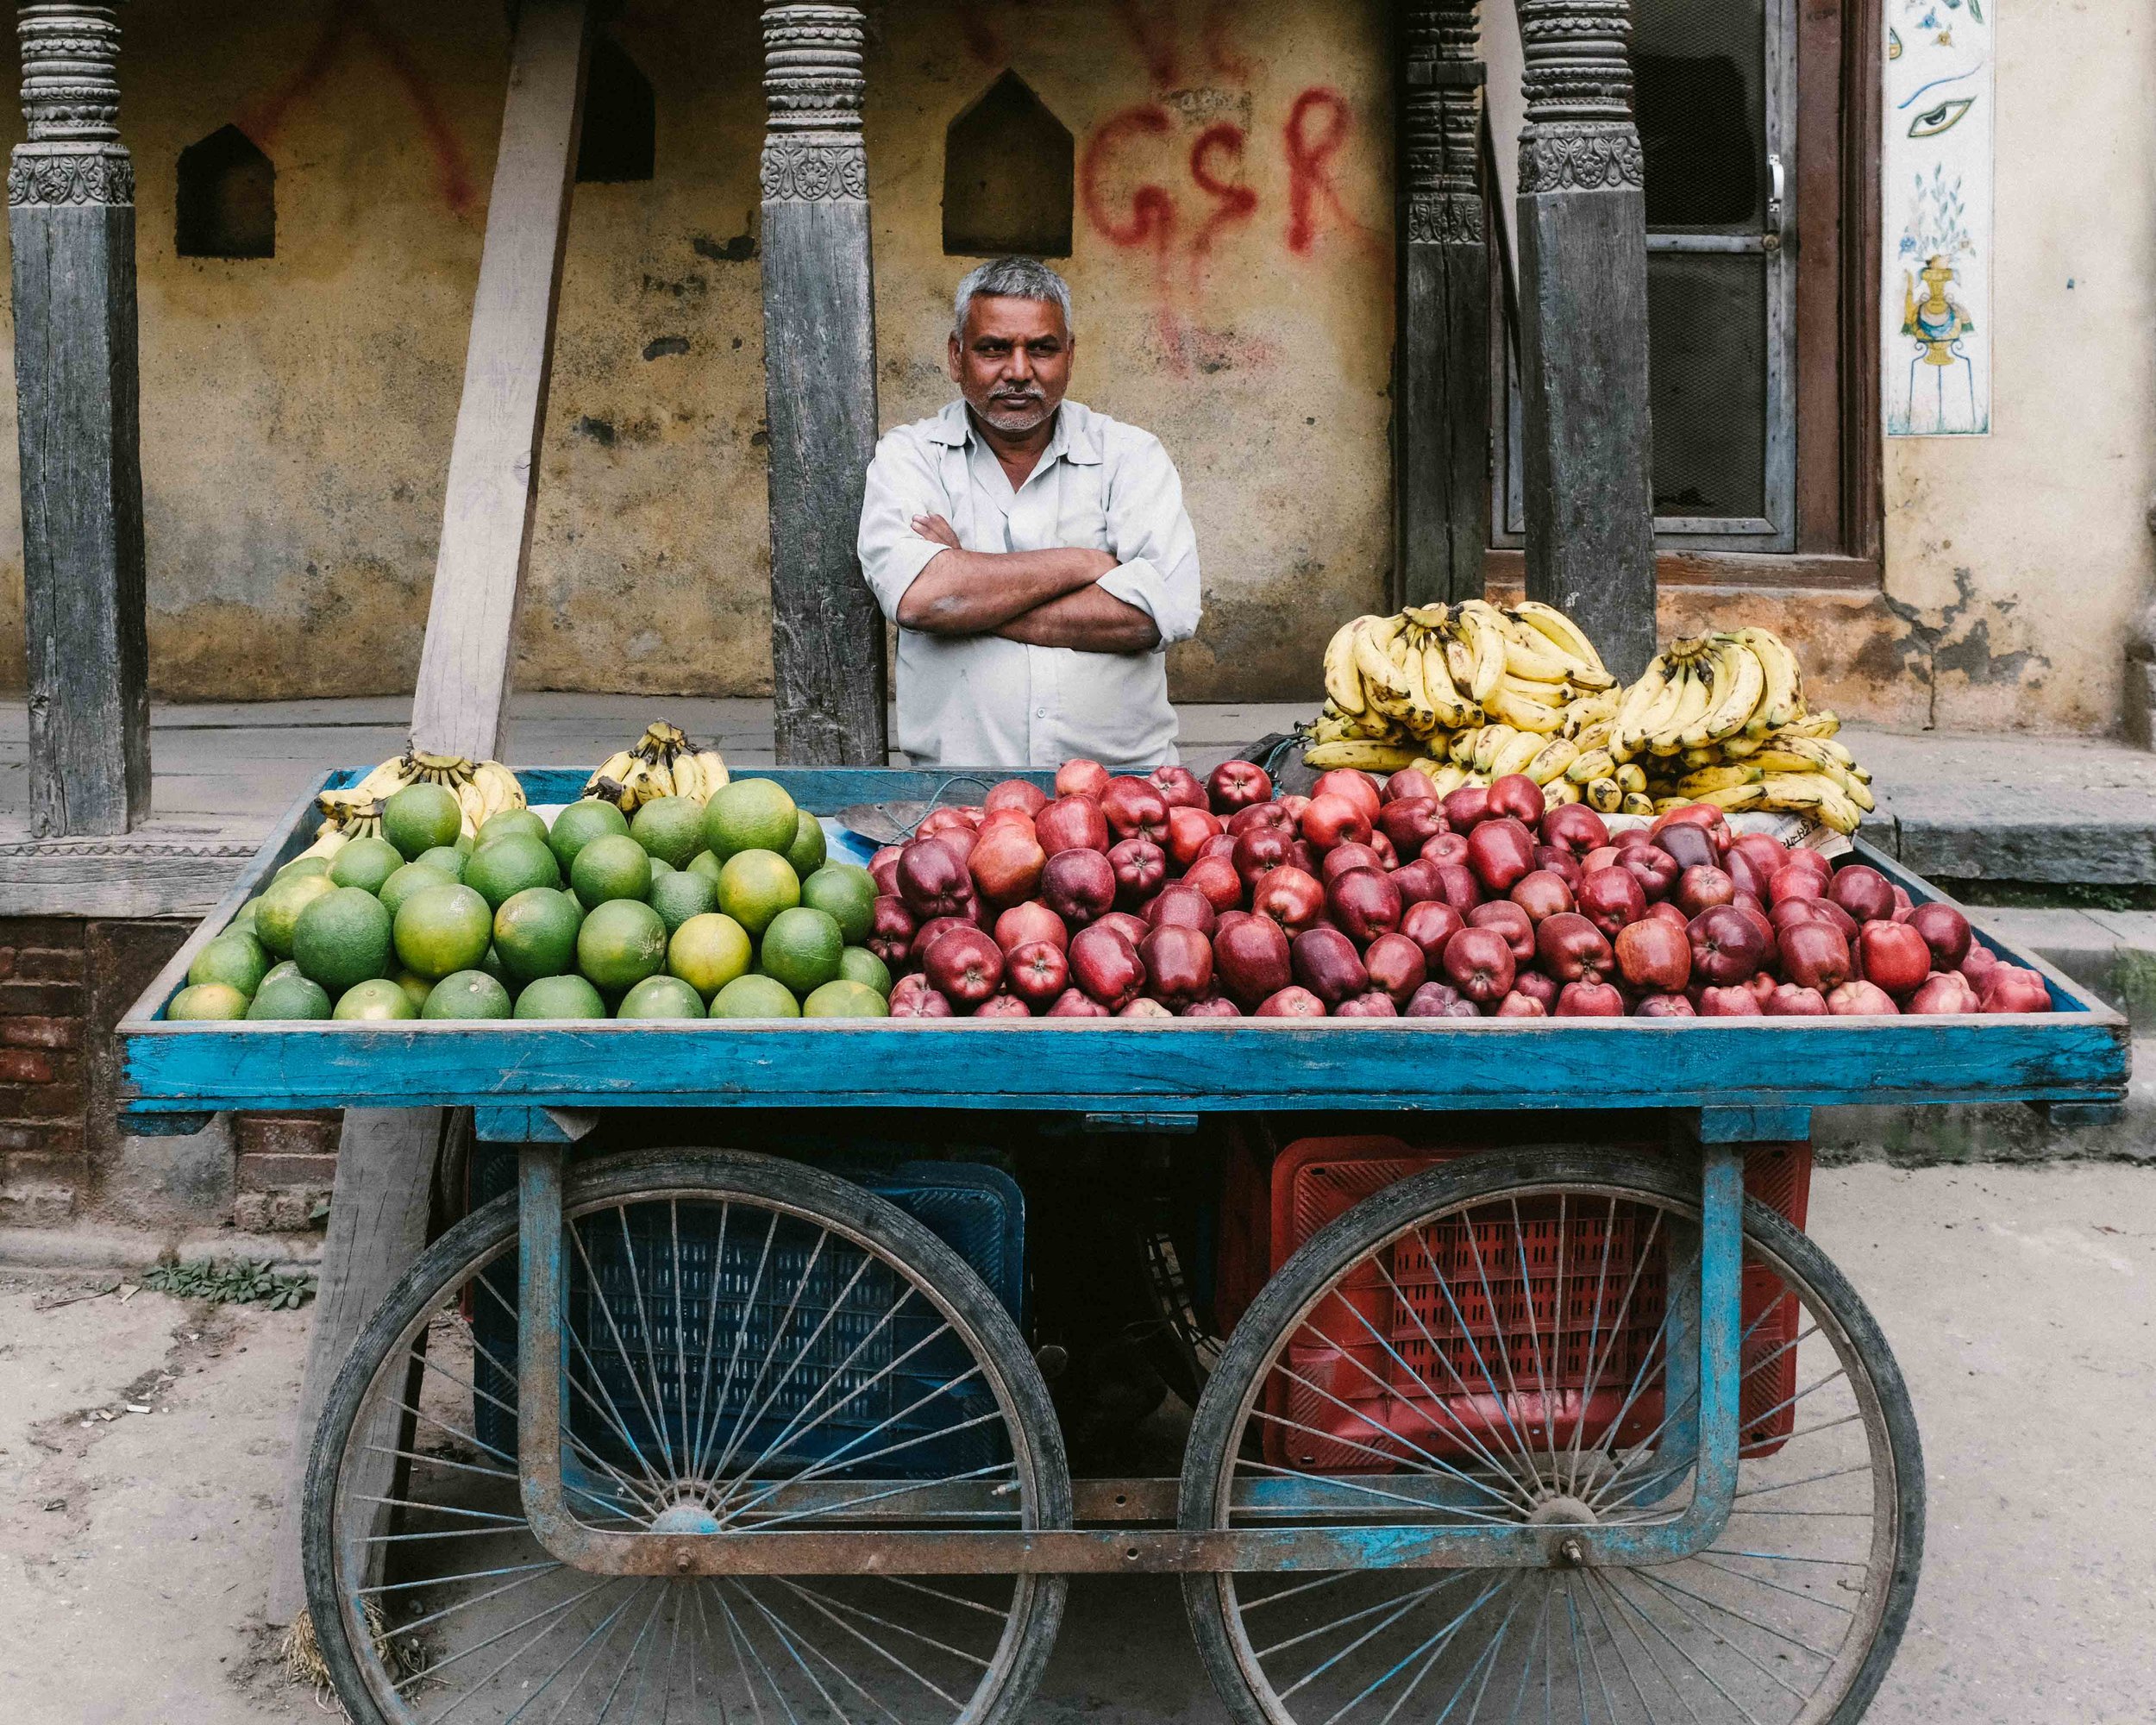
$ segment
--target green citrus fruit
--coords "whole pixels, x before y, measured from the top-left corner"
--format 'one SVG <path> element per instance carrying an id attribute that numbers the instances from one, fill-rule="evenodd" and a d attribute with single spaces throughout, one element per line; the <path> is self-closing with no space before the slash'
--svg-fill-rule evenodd
<path id="1" fill-rule="evenodd" d="M 480 846 L 465 865 L 463 881 L 484 896 L 492 909 L 498 910 L 509 899 L 530 888 L 558 888 L 561 881 L 560 868 L 546 842 L 527 833 L 510 832 Z"/>
<path id="2" fill-rule="evenodd" d="M 393 918 L 411 894 L 428 886 L 454 882 L 459 876 L 436 865 L 422 862 L 404 864 L 382 883 L 377 895 Z"/>
<path id="3" fill-rule="evenodd" d="M 570 871 L 570 881 L 577 897 L 587 911 L 604 902 L 617 900 L 642 900 L 649 891 L 652 875 L 650 859 L 633 837 L 624 834 L 594 837 L 580 850 Z"/>
<path id="4" fill-rule="evenodd" d="M 605 1019 L 608 1015 L 605 1001 L 590 982 L 581 976 L 569 975 L 538 978 L 525 987 L 517 999 L 514 1017 L 522 1019 Z"/>
<path id="5" fill-rule="evenodd" d="M 327 875 L 331 863 L 327 856 L 314 853 L 298 857 L 279 867 L 273 879 L 281 879 L 293 875 L 311 874 Z"/>
<path id="6" fill-rule="evenodd" d="M 614 899 L 598 905 L 586 917 L 576 939 L 579 967 L 584 975 L 603 991 L 619 994 L 664 968 L 668 942 L 664 924 L 656 910 L 636 899 Z"/>
<path id="7" fill-rule="evenodd" d="M 755 952 L 747 932 L 730 916 L 707 913 L 691 918 L 674 932 L 668 948 L 668 972 L 691 985 L 706 1001 L 733 981 L 747 973 Z"/>
<path id="8" fill-rule="evenodd" d="M 799 838 L 799 812 L 791 795 L 774 781 L 758 778 L 734 781 L 714 794 L 706 806 L 704 831 L 706 845 L 724 861 L 746 850 L 764 850 L 784 855 Z"/>
<path id="9" fill-rule="evenodd" d="M 800 1009 L 791 991 L 774 978 L 751 973 L 737 978 L 721 989 L 711 1003 L 708 1015 L 713 1018 L 741 1019 L 789 1019 L 800 1017 Z"/>
<path id="10" fill-rule="evenodd" d="M 792 844 L 786 847 L 783 853 L 798 875 L 805 878 L 824 866 L 828 855 L 825 834 L 819 820 L 805 810 L 797 812 L 797 832 Z"/>
<path id="11" fill-rule="evenodd" d="M 480 970 L 473 969 L 455 972 L 435 984 L 420 1014 L 424 1019 L 503 1019 L 511 1016 L 511 998 L 501 982 Z"/>
<path id="12" fill-rule="evenodd" d="M 393 925 L 395 951 L 404 966 L 420 977 L 439 980 L 457 971 L 479 968 L 492 939 L 492 910 L 479 893 L 459 882 L 445 882 L 423 888 L 408 897 L 396 914 Z"/>
<path id="13" fill-rule="evenodd" d="M 693 799 L 677 796 L 655 800 L 640 806 L 630 823 L 630 832 L 651 856 L 680 869 L 703 849 L 704 806 Z"/>
<path id="14" fill-rule="evenodd" d="M 626 836 L 630 831 L 628 820 L 614 805 L 595 799 L 586 799 L 566 807 L 555 817 L 548 840 L 565 875 L 572 868 L 576 856 L 592 839 L 604 836 Z"/>
<path id="15" fill-rule="evenodd" d="M 467 863 L 469 852 L 456 846 L 446 845 L 431 848 L 413 860 L 424 866 L 432 868 L 452 879 L 461 879 Z"/>
<path id="16" fill-rule="evenodd" d="M 309 905 L 296 922 L 292 955 L 303 973 L 333 995 L 340 995 L 360 982 L 384 976 L 390 969 L 392 918 L 373 894 L 356 887 L 337 888 Z"/>
<path id="17" fill-rule="evenodd" d="M 839 978 L 863 984 L 887 999 L 893 982 L 887 966 L 877 954 L 863 946 L 848 946 L 842 954 L 839 967 Z"/>
<path id="18" fill-rule="evenodd" d="M 302 974 L 297 963 L 293 960 L 286 959 L 274 963 L 264 975 L 260 986 L 266 987 L 290 977 L 298 976 Z"/>
<path id="19" fill-rule="evenodd" d="M 355 888 L 377 893 L 389 876 L 404 863 L 401 854 L 384 838 L 371 836 L 354 839 L 339 852 L 329 870 L 330 878 L 341 888 Z"/>
<path id="20" fill-rule="evenodd" d="M 237 1020 L 247 1017 L 249 1008 L 249 997 L 228 983 L 212 982 L 187 986 L 175 994 L 166 1010 L 167 1019 L 177 1021 Z"/>
<path id="21" fill-rule="evenodd" d="M 802 1014 L 805 1018 L 882 1018 L 890 1015 L 885 994 L 865 984 L 842 978 L 827 982 L 811 993 L 803 1005 Z"/>
<path id="22" fill-rule="evenodd" d="M 548 837 L 547 825 L 542 817 L 525 806 L 499 810 L 480 825 L 474 838 L 474 850 L 483 848 L 498 838 L 516 834 L 534 837 L 544 844 Z"/>
<path id="23" fill-rule="evenodd" d="M 417 1016 L 423 1009 L 434 985 L 432 979 L 420 977 L 408 969 L 400 971 L 393 980 L 407 996 L 412 1007 L 412 1015 Z"/>
<path id="24" fill-rule="evenodd" d="M 826 863 L 802 878 L 800 898 L 803 905 L 827 912 L 837 920 L 849 944 L 858 945 L 866 940 L 872 929 L 874 901 L 879 893 L 874 879 L 866 869 L 848 862 Z"/>
<path id="25" fill-rule="evenodd" d="M 574 968 L 577 935 L 584 913 L 572 894 L 550 887 L 535 887 L 514 894 L 496 910 L 493 925 L 493 945 L 511 981 L 519 984 L 571 972 Z"/>
<path id="26" fill-rule="evenodd" d="M 654 880 L 646 900 L 659 911 L 670 935 L 693 917 L 712 912 L 718 907 L 715 886 L 702 875 L 678 869 L 669 869 Z"/>
<path id="27" fill-rule="evenodd" d="M 186 977 L 190 984 L 222 982 L 250 996 L 258 991 L 273 963 L 268 954 L 254 935 L 227 931 L 206 944 L 191 964 Z"/>
<path id="28" fill-rule="evenodd" d="M 453 845 L 462 833 L 463 810 L 456 796 L 442 785 L 424 782 L 409 785 L 394 793 L 382 806 L 382 834 L 408 862 L 433 848 Z"/>
<path id="29" fill-rule="evenodd" d="M 618 1005 L 615 1016 L 620 1019 L 691 1019 L 706 1017 L 705 1004 L 700 994 L 687 983 L 667 974 L 649 977 L 631 988 Z"/>
<path id="30" fill-rule="evenodd" d="M 758 849 L 741 851 L 730 857 L 722 868 L 718 894 L 719 909 L 737 919 L 752 936 L 760 938 L 779 913 L 797 906 L 801 900 L 799 878 L 783 856 L 772 850 Z"/>
<path id="31" fill-rule="evenodd" d="M 295 972 L 273 980 L 266 978 L 255 994 L 247 1014 L 250 1020 L 316 1020 L 330 1019 L 333 1005 L 328 994 L 318 985 Z"/>
<path id="32" fill-rule="evenodd" d="M 258 895 L 243 904 L 228 925 L 227 932 L 239 932 L 253 935 L 255 932 L 255 920 L 261 900 Z M 716 881 L 716 865 L 711 877 Z"/>
<path id="33" fill-rule="evenodd" d="M 484 974 L 507 986 L 509 977 L 497 947 L 491 941 L 477 968 Z"/>
<path id="34" fill-rule="evenodd" d="M 285 875 L 275 881 L 263 896 L 256 918 L 255 935 L 270 953 L 279 958 L 293 957 L 293 933 L 299 914 L 313 901 L 338 890 L 326 873 Z"/>
<path id="35" fill-rule="evenodd" d="M 837 921 L 827 913 L 804 906 L 780 911 L 764 932 L 760 946 L 760 969 L 803 997 L 838 977 L 844 940 Z"/>
<path id="36" fill-rule="evenodd" d="M 688 871 L 702 875 L 716 887 L 721 869 L 721 860 L 707 848 L 698 852 L 686 866 Z"/>
<path id="37" fill-rule="evenodd" d="M 399 983 L 384 979 L 373 979 L 357 984 L 338 1000 L 331 1017 L 344 1021 L 385 1021 L 416 1019 L 420 1014 L 419 1007 Z"/>

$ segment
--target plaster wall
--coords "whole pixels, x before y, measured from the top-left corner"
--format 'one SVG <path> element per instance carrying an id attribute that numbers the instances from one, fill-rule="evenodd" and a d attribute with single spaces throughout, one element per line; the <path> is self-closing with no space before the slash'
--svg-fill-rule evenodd
<path id="1" fill-rule="evenodd" d="M 137 0 L 126 14 L 122 128 L 138 166 L 143 427 L 154 687 L 167 698 L 233 699 L 408 691 L 417 665 L 498 126 L 506 47 L 499 6 L 429 7 L 408 0 Z M 944 128 L 1007 64 L 1028 79 L 1076 136 L 1081 191 L 1069 269 L 1080 304 L 1081 399 L 1156 430 L 1182 464 L 1206 565 L 1206 634 L 1176 655 L 1178 691 L 1192 698 L 1253 693 L 1313 681 L 1313 628 L 1376 604 L 1389 558 L 1390 122 L 1379 0 L 1094 6 L 1083 0 L 916 0 L 876 6 L 867 123 L 874 191 L 884 422 L 929 414 L 948 397 L 940 364 L 951 286 L 972 261 L 941 253 Z M 769 671 L 757 158 L 763 119 L 755 8 L 633 0 L 614 33 L 656 86 L 659 173 L 652 184 L 579 186 L 569 239 L 533 563 L 519 629 L 515 677 L 521 687 L 744 695 L 768 691 Z M 278 167 L 278 255 L 258 262 L 179 259 L 172 234 L 179 150 L 230 121 L 253 135 Z M 22 684 L 22 619 L 15 438 L 0 431 L 0 684 Z"/>

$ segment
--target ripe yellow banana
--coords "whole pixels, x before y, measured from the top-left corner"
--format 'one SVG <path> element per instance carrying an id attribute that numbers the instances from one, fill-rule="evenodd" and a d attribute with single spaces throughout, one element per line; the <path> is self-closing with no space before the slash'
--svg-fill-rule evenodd
<path id="1" fill-rule="evenodd" d="M 1404 769 L 1421 756 L 1416 748 L 1363 741 L 1314 744 L 1304 751 L 1305 764 L 1319 768 L 1355 768 L 1368 771 L 1388 773 Z"/>
<path id="2" fill-rule="evenodd" d="M 1694 772 L 1677 781 L 1674 788 L 1680 794 L 1699 797 L 1713 793 L 1758 783 L 1764 778 L 1764 772 L 1756 765 L 1710 768 Z"/>
<path id="3" fill-rule="evenodd" d="M 1644 769 L 1636 763 L 1627 762 L 1618 766 L 1614 775 L 1620 788 L 1628 794 L 1643 794 L 1647 790 L 1647 780 Z"/>
<path id="4" fill-rule="evenodd" d="M 1707 709 L 1708 688 L 1698 662 L 1689 662 L 1682 666 L 1677 698 L 1672 708 L 1657 729 L 1645 740 L 1647 750 L 1658 756 L 1674 755 L 1679 750 L 1683 736 Z"/>
<path id="5" fill-rule="evenodd" d="M 1579 744 L 1568 739 L 1558 738 L 1543 743 L 1522 770 L 1539 785 L 1546 786 L 1555 780 L 1560 779 L 1580 754 Z"/>
<path id="6" fill-rule="evenodd" d="M 1584 785 L 1598 778 L 1613 777 L 1617 769 L 1617 764 L 1608 748 L 1583 749 L 1566 768 L 1565 776 L 1569 781 L 1577 785 Z"/>
<path id="7" fill-rule="evenodd" d="M 1743 729 L 1752 718 L 1766 688 L 1764 667 L 1757 654 L 1739 637 L 1718 637 L 1711 658 L 1712 698 L 1702 715 L 1684 730 L 1681 740 L 1683 747 L 1695 748 L 1714 743 Z"/>
<path id="8" fill-rule="evenodd" d="M 1486 705 L 1497 687 L 1504 672 L 1507 636 L 1501 614 L 1484 600 L 1466 600 L 1460 605 L 1455 625 L 1473 659 L 1472 676 L 1467 688 L 1473 700 Z"/>
<path id="9" fill-rule="evenodd" d="M 1581 787 L 1566 778 L 1561 776 L 1543 787 L 1546 806 L 1556 806 L 1578 803 L 1582 800 Z"/>
<path id="10" fill-rule="evenodd" d="M 1517 686 L 1506 683 L 1501 679 L 1483 703 L 1486 712 L 1514 728 L 1546 736 L 1557 732 L 1564 721 L 1562 708 L 1520 693 Z"/>
<path id="11" fill-rule="evenodd" d="M 1528 765 L 1540 751 L 1545 741 L 1541 734 L 1524 731 L 1514 738 L 1494 757 L 1490 769 L 1493 780 L 1524 772 Z"/>
<path id="12" fill-rule="evenodd" d="M 1620 758 L 1628 758 L 1639 751 L 1651 728 L 1656 724 L 1664 709 L 1673 706 L 1682 687 L 1670 681 L 1672 668 L 1666 656 L 1658 656 L 1648 666 L 1639 680 L 1626 690 L 1613 722 L 1612 752 Z"/>
<path id="13" fill-rule="evenodd" d="M 1355 668 L 1355 642 L 1361 624 L 1368 619 L 1358 618 L 1336 631 L 1326 646 L 1324 660 L 1324 680 L 1327 698 L 1344 713 L 1356 714 L 1366 710 L 1361 680 Z"/>
<path id="14" fill-rule="evenodd" d="M 1605 670 L 1598 653 L 1586 634 L 1560 610 L 1539 602 L 1526 599 L 1513 608 L 1511 615 L 1549 640 L 1562 653 L 1598 671 Z"/>
<path id="15" fill-rule="evenodd" d="M 1619 812 L 1624 794 L 1620 789 L 1614 778 L 1601 778 L 1590 781 L 1584 788 L 1584 800 L 1590 807 L 1601 813 L 1612 813 Z"/>
<path id="16" fill-rule="evenodd" d="M 1433 637 L 1426 643 L 1420 654 L 1424 688 L 1438 719 L 1447 729 L 1457 730 L 1481 723 L 1481 714 L 1453 680 L 1444 642 Z"/>
<path id="17" fill-rule="evenodd" d="M 1736 637 L 1758 658 L 1763 671 L 1763 688 L 1755 710 L 1745 728 L 1753 736 L 1764 736 L 1796 719 L 1802 710 L 1802 674 L 1793 652 L 1771 630 L 1753 626 L 1736 631 Z"/>
<path id="18" fill-rule="evenodd" d="M 1484 775 L 1489 775 L 1498 753 L 1518 734 L 1514 728 L 1502 723 L 1494 723 L 1482 726 L 1476 734 L 1471 758 L 1471 770 Z"/>
<path id="19" fill-rule="evenodd" d="M 1627 815 L 1651 816 L 1655 812 L 1655 805 L 1652 799 L 1642 792 L 1628 791 L 1623 796 L 1618 812 Z"/>

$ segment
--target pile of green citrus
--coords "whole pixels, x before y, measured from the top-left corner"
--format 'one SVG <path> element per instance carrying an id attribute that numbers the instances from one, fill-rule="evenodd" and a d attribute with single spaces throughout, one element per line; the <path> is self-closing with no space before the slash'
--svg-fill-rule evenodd
<path id="1" fill-rule="evenodd" d="M 589 799 L 562 809 L 551 825 L 529 809 L 504 811 L 467 836 L 454 795 L 436 784 L 407 786 L 384 804 L 381 834 L 288 863 L 197 956 L 166 1013 L 171 1019 L 667 1019 L 886 1016 L 891 975 L 866 944 L 877 888 L 865 869 L 827 861 L 823 828 L 773 780 L 748 778 L 726 786 L 705 803 L 680 796 L 644 804 L 630 820 L 610 803 Z"/>

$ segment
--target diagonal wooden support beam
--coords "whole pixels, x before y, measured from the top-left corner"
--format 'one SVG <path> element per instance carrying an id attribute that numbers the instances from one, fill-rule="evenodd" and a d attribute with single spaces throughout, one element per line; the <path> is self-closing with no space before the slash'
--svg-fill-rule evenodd
<path id="1" fill-rule="evenodd" d="M 523 0 L 517 31 L 460 411 L 448 474 L 443 528 L 414 706 L 413 738 L 421 749 L 478 758 L 499 755 L 517 600 L 530 550 L 563 256 L 576 161 L 591 32 L 592 0 Z"/>

